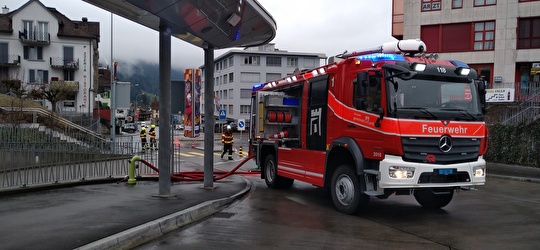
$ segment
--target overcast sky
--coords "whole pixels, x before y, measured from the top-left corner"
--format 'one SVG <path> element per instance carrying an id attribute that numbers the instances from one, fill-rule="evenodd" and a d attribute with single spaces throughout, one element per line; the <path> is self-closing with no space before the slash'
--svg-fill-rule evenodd
<path id="1" fill-rule="evenodd" d="M 324 53 L 327 57 L 338 54 L 346 50 L 351 51 L 377 47 L 383 43 L 395 40 L 391 35 L 391 0 L 268 0 L 257 0 L 271 14 L 277 23 L 277 33 L 272 43 L 276 43 L 276 48 L 293 52 L 301 52 Z M 113 60 L 127 60 L 135 62 L 141 60 L 158 62 L 158 43 L 159 37 L 157 32 L 114 15 L 113 20 Z M 45 6 L 54 8 L 72 20 L 80 20 L 85 16 L 90 21 L 100 22 L 101 36 L 100 47 L 100 62 L 109 63 L 111 59 L 111 14 L 81 0 L 40 0 Z M 187 68 L 196 68 L 203 64 L 204 55 L 203 50 L 173 37 L 172 42 L 172 67 Z M 12 11 L 18 8 L 28 1 L 22 0 L 0 0 L 1 7 L 6 6 Z M 216 57 L 229 50 L 225 49 L 214 52 Z"/>

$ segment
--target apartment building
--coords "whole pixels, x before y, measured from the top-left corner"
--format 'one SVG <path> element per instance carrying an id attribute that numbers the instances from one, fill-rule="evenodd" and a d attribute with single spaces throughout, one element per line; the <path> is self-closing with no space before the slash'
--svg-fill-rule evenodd
<path id="1" fill-rule="evenodd" d="M 427 44 L 427 53 L 437 53 L 441 59 L 453 59 L 466 62 L 490 83 L 491 88 L 515 88 L 517 100 L 531 93 L 531 88 L 538 85 L 540 81 L 540 0 L 393 0 L 392 35 L 398 39 L 409 39 L 420 38 Z"/>
<path id="2" fill-rule="evenodd" d="M 39 0 L 30 0 L 16 10 L 10 11 L 8 7 L 4 6 L 0 15 L 0 82 L 12 81 L 14 80 L 20 83 L 20 87 L 29 90 L 44 87 L 50 89 L 58 88 L 67 92 L 67 96 L 57 104 L 57 111 L 63 114 L 70 113 L 90 113 L 93 107 L 94 89 L 97 89 L 98 75 L 98 64 L 99 22 L 89 22 L 85 16 L 80 20 L 71 20 L 54 8 L 44 6 Z M 34 100 L 48 108 L 52 108 L 51 103 L 45 100 Z"/>
<path id="3" fill-rule="evenodd" d="M 324 64 L 326 59 L 326 55 L 321 53 L 313 53 L 291 52 L 277 49 L 275 44 L 271 44 L 243 49 L 233 49 L 214 59 L 214 92 L 216 108 L 214 116 L 218 116 L 218 110 L 222 109 L 226 110 L 227 120 L 236 122 L 239 119 L 245 119 L 247 128 L 249 126 L 250 101 L 252 88 L 255 84 L 271 81 L 282 78 L 292 74 L 296 71 L 317 67 Z M 201 66 L 202 71 L 203 81 L 201 92 L 201 97 L 204 98 L 204 74 L 204 66 Z M 204 112 L 204 106 L 200 108 Z M 200 101 L 204 104 L 204 99 Z"/>

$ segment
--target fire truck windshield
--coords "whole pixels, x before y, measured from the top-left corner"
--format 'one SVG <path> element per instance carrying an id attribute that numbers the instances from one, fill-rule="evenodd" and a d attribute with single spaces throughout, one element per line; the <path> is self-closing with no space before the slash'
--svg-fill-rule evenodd
<path id="1" fill-rule="evenodd" d="M 392 84 L 390 80 L 386 82 L 387 86 L 389 115 L 399 118 L 428 119 L 461 120 L 482 120 L 483 116 L 480 105 L 478 92 L 474 81 L 463 79 L 454 79 L 457 81 L 448 81 L 453 78 L 437 79 L 421 79 L 414 77 L 409 80 L 405 80 L 395 77 Z"/>

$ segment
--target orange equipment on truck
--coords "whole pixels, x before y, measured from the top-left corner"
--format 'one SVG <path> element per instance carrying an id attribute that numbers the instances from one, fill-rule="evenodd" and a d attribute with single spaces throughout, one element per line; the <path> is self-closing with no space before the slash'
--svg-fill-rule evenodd
<path id="1" fill-rule="evenodd" d="M 452 200 L 455 190 L 468 189 L 485 184 L 486 163 L 483 157 L 487 149 L 487 129 L 484 122 L 485 112 L 485 82 L 477 79 L 477 72 L 464 63 L 452 60 L 438 60 L 436 55 L 425 54 L 426 45 L 421 40 L 404 40 L 385 44 L 373 50 L 337 55 L 329 64 L 278 80 L 255 85 L 252 91 L 252 108 L 249 155 L 255 154 L 255 160 L 261 171 L 261 176 L 269 188 L 290 187 L 297 180 L 329 189 L 336 209 L 347 214 L 353 214 L 365 207 L 371 197 L 385 199 L 392 195 L 413 195 L 419 204 L 428 208 L 442 208 Z M 278 114 L 286 114 L 291 118 L 278 118 Z"/>

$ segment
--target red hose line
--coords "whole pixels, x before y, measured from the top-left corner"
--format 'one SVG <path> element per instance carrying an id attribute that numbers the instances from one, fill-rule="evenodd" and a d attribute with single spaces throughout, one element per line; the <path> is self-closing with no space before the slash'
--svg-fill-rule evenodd
<path id="1" fill-rule="evenodd" d="M 204 181 L 204 171 L 187 171 L 185 172 L 178 172 L 171 175 L 171 179 L 181 181 Z M 249 156 L 240 162 L 236 167 L 229 171 L 213 171 L 213 179 L 214 181 L 223 179 L 233 174 L 258 174 L 258 172 L 236 172 L 236 170 L 246 163 L 250 159 L 254 158 L 254 155 Z M 141 159 L 140 161 L 144 164 L 149 167 L 153 170 L 159 173 L 159 169 L 154 166 L 150 163 L 145 160 Z"/>

